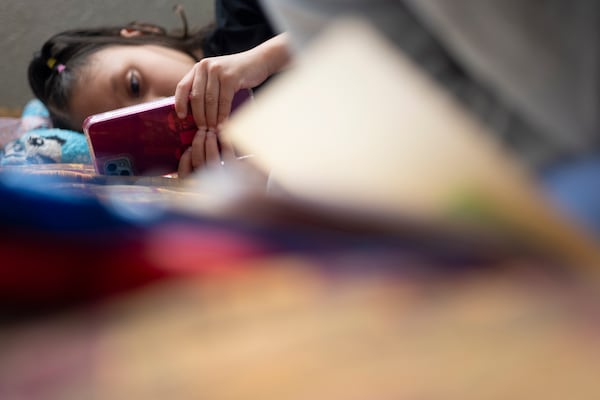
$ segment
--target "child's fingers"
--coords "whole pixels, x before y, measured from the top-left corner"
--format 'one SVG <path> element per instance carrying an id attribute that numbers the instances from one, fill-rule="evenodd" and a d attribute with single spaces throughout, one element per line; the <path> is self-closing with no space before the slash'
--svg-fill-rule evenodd
<path id="1" fill-rule="evenodd" d="M 217 126 L 217 118 L 219 105 L 220 85 L 218 73 L 214 71 L 209 71 L 206 82 L 206 86 L 204 96 L 204 107 L 207 127 L 215 129 Z"/>
<path id="2" fill-rule="evenodd" d="M 226 120 L 229 115 L 231 111 L 232 102 L 234 97 L 235 92 L 234 88 L 231 84 L 222 82 L 221 83 L 219 95 L 218 111 L 217 120 L 217 126 L 221 124 Z"/>
<path id="3" fill-rule="evenodd" d="M 204 166 L 206 164 L 205 145 L 206 145 L 207 133 L 205 129 L 199 129 L 196 134 L 192 142 L 191 149 L 191 164 L 194 169 Z"/>
<path id="4" fill-rule="evenodd" d="M 206 153 L 206 163 L 216 163 L 221 161 L 221 156 L 219 151 L 219 147 L 216 134 L 214 130 L 208 130 L 206 137 L 205 147 Z"/>
<path id="5" fill-rule="evenodd" d="M 185 178 L 189 176 L 193 172 L 193 168 L 191 159 L 192 153 L 190 147 L 183 153 L 179 161 L 178 170 L 178 174 L 179 178 Z"/>
<path id="6" fill-rule="evenodd" d="M 208 125 L 206 120 L 205 101 L 207 86 L 207 76 L 205 63 L 201 62 L 195 65 L 193 79 L 190 91 L 189 100 L 196 125 L 200 128 L 206 128 Z"/>
<path id="7" fill-rule="evenodd" d="M 195 69 L 194 68 L 186 74 L 178 84 L 175 91 L 175 110 L 179 118 L 183 119 L 187 116 L 188 110 L 188 105 L 190 94 L 190 92 L 194 78 Z"/>

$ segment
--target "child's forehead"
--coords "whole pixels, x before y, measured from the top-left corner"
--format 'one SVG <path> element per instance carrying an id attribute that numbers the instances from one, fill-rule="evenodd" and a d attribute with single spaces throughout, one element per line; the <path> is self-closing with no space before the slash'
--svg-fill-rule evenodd
<path id="1" fill-rule="evenodd" d="M 117 62 L 122 59 L 126 59 L 132 57 L 132 54 L 138 53 L 140 49 L 140 46 L 130 46 L 114 44 L 115 45 L 110 45 L 100 48 L 90 55 L 89 60 L 89 64 L 92 65 L 105 62 Z"/>

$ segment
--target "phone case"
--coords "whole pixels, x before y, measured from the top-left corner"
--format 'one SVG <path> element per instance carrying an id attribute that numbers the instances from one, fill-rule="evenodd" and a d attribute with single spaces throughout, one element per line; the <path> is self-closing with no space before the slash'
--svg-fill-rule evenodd
<path id="1" fill-rule="evenodd" d="M 166 98 L 122 108 L 90 116 L 84 121 L 83 129 L 87 139 L 95 169 L 98 174 L 127 176 L 134 175 L 163 175 L 175 172 L 182 154 L 191 144 L 197 130 L 191 113 L 183 120 L 177 117 L 174 106 L 174 96 Z M 241 90 L 235 94 L 232 104 L 232 113 L 244 102 L 253 96 L 251 90 Z"/>

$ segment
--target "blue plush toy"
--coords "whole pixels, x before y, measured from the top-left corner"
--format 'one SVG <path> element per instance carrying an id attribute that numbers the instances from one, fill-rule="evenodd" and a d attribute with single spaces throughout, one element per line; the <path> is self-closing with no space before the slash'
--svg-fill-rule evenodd
<path id="1" fill-rule="evenodd" d="M 48 111 L 39 100 L 31 100 L 25 107 L 21 119 L 20 131 L 23 132 L 17 139 L 7 144 L 3 149 L 0 160 L 0 165 L 12 165 L 58 163 L 90 163 L 91 159 L 87 141 L 84 135 L 78 132 L 62 129 L 52 128 Z"/>

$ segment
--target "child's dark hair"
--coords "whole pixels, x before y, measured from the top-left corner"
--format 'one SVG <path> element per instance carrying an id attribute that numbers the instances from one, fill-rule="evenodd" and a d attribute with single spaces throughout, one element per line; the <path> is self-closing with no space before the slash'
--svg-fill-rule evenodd
<path id="1" fill-rule="evenodd" d="M 45 104 L 49 111 L 54 127 L 80 131 L 82 127 L 73 127 L 68 117 L 69 96 L 77 78 L 77 72 L 81 66 L 85 65 L 89 56 L 102 48 L 113 45 L 135 45 L 154 44 L 176 49 L 184 52 L 195 58 L 193 51 L 204 47 L 205 38 L 212 27 L 208 26 L 188 35 L 187 22 L 181 9 L 176 9 L 183 21 L 183 33 L 168 32 L 162 27 L 154 24 L 134 22 L 120 26 L 84 29 L 75 29 L 62 32 L 53 36 L 45 43 L 40 51 L 35 53 L 28 67 L 28 80 L 34 95 Z M 124 29 L 130 29 L 142 32 L 141 36 L 123 37 L 120 32 Z"/>

